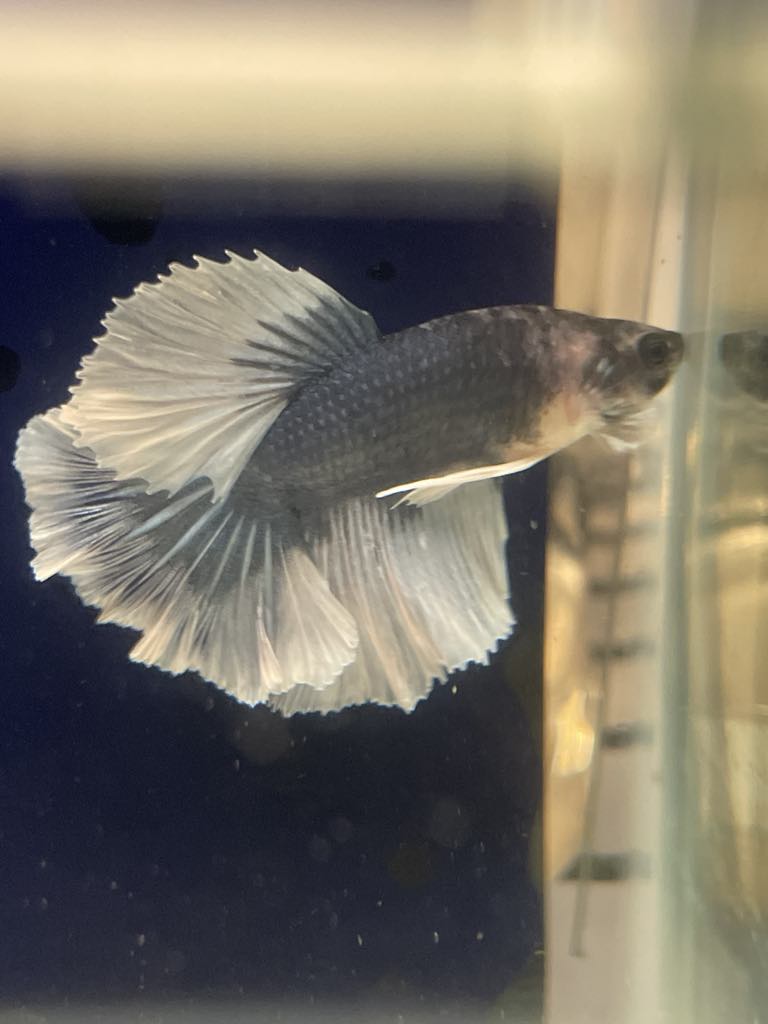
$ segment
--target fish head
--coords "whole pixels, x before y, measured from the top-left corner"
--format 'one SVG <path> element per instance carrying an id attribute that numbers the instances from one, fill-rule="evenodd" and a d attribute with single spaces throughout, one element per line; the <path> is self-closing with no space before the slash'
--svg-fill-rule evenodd
<path id="1" fill-rule="evenodd" d="M 586 395 L 596 423 L 593 432 L 603 436 L 615 449 L 634 448 L 642 439 L 651 411 L 651 402 L 670 381 L 683 358 L 684 342 L 679 333 L 634 322 L 619 320 L 603 320 L 592 336 L 591 352 L 582 364 L 581 392 Z"/>

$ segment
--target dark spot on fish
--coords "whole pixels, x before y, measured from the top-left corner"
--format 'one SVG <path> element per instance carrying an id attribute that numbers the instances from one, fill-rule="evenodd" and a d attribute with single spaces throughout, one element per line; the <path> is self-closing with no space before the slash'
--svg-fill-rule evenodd
<path id="1" fill-rule="evenodd" d="M 722 362 L 734 382 L 741 390 L 762 402 L 768 401 L 768 335 L 757 331 L 745 331 L 727 334 L 722 337 L 720 343 L 720 353 Z"/>
<path id="2" fill-rule="evenodd" d="M 396 268 L 390 261 L 383 259 L 368 267 L 366 271 L 366 276 L 373 280 L 383 282 L 387 282 L 393 280 L 397 274 Z"/>
<path id="3" fill-rule="evenodd" d="M 17 353 L 6 346 L 0 345 L 0 391 L 10 391 L 16 384 L 20 371 L 20 359 Z"/>
<path id="4" fill-rule="evenodd" d="M 163 198 L 159 185 L 132 181 L 126 182 L 93 182 L 80 185 L 75 192 L 75 199 L 81 211 L 97 233 L 113 244 L 126 245 L 142 245 L 148 243 L 154 236 L 163 214 Z"/>

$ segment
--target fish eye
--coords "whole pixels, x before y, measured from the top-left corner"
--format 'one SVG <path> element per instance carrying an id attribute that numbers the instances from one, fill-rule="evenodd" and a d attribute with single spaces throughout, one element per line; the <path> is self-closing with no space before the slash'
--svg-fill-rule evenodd
<path id="1" fill-rule="evenodd" d="M 669 333 L 649 333 L 642 336 L 639 340 L 637 350 L 641 360 L 648 369 L 655 370 L 665 367 L 671 358 L 679 349 L 679 336 L 671 332 Z"/>

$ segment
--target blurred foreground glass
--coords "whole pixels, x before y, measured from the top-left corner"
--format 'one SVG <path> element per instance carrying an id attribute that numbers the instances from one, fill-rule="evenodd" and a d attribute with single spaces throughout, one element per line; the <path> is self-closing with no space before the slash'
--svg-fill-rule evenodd
<path id="1" fill-rule="evenodd" d="M 633 316 L 686 332 L 688 360 L 664 406 L 655 442 L 620 463 L 604 461 L 588 443 L 556 458 L 552 463 L 547 625 L 548 775 L 547 859 L 549 931 L 548 1020 L 562 1024 L 591 1021 L 758 1021 L 768 1013 L 768 874 L 767 729 L 768 512 L 768 176 L 749 139 L 738 130 L 740 110 L 726 120 L 727 96 L 705 112 L 713 137 L 675 134 L 656 161 L 631 150 L 616 160 L 613 171 L 596 170 L 581 149 L 564 160 L 560 203 L 557 302 L 604 314 Z M 727 81 L 726 45 L 744 37 L 754 10 L 738 5 L 723 17 L 701 5 L 689 55 L 692 73 L 701 69 L 706 52 Z"/>

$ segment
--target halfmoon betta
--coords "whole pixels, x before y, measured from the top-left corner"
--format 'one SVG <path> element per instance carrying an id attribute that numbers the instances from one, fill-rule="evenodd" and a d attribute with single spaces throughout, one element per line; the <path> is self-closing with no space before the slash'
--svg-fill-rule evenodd
<path id="1" fill-rule="evenodd" d="M 15 464 L 24 482 L 37 580 L 65 574 L 85 603 L 100 608 L 100 618 L 141 632 L 130 658 L 177 674 L 192 669 L 244 703 L 267 703 L 285 713 L 334 710 L 368 701 L 410 709 L 453 670 L 486 659 L 514 627 L 504 555 L 507 530 L 498 478 L 526 468 L 588 434 L 600 434 L 620 448 L 638 442 L 642 415 L 679 365 L 683 350 L 681 335 L 645 325 L 538 306 L 503 306 L 457 313 L 382 337 L 372 318 L 305 270 L 288 270 L 259 252 L 251 259 L 227 252 L 225 263 L 197 257 L 194 267 L 172 265 L 167 275 L 114 303 L 93 353 L 84 358 L 69 402 L 33 418 L 19 435 Z"/>

